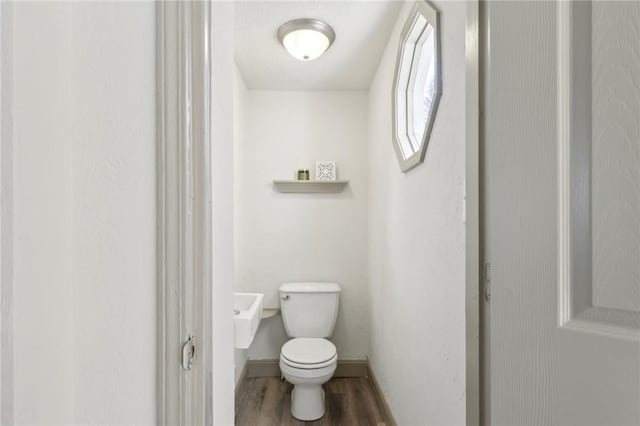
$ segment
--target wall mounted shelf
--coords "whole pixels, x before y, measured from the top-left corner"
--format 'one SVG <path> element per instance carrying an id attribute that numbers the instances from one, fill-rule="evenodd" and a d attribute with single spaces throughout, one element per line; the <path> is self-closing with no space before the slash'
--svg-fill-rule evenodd
<path id="1" fill-rule="evenodd" d="M 307 181 L 289 180 L 274 180 L 273 183 L 277 190 L 282 193 L 337 193 L 342 192 L 349 182 L 348 180 L 324 181 L 319 181 L 311 180 Z"/>

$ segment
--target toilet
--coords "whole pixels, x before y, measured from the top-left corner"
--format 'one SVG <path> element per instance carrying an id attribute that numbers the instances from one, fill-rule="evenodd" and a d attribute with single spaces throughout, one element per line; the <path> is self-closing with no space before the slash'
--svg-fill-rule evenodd
<path id="1" fill-rule="evenodd" d="M 291 338 L 282 346 L 279 365 L 284 378 L 294 386 L 291 396 L 291 415 L 297 419 L 304 421 L 312 421 L 321 418 L 325 412 L 324 393 L 322 385 L 331 379 L 336 369 L 338 356 L 335 345 L 326 339 L 332 335 L 338 311 L 340 287 L 334 283 L 318 283 L 284 283 L 279 287 L 282 317 L 287 335 Z"/>

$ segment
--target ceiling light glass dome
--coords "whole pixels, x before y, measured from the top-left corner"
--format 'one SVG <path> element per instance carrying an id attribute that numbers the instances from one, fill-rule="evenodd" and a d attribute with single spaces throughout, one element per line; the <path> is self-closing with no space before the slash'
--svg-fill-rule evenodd
<path id="1" fill-rule="evenodd" d="M 315 59 L 322 55 L 331 45 L 335 39 L 335 32 L 329 25 L 322 21 L 314 19 L 296 19 L 285 23 L 278 29 L 278 38 L 287 51 L 295 58 L 304 61 L 310 61 Z"/>

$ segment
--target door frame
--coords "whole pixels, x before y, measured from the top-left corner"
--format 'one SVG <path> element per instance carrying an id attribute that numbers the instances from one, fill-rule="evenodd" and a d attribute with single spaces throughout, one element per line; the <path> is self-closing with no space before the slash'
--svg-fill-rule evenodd
<path id="1" fill-rule="evenodd" d="M 212 252 L 211 207 L 211 65 L 210 44 L 212 31 L 210 2 L 157 2 L 157 239 L 158 309 L 158 424 L 163 425 L 212 424 L 212 349 L 211 256 Z M 480 68 L 481 0 L 468 0 L 465 24 L 466 132 L 465 186 L 466 254 L 465 292 L 466 424 L 472 426 L 480 425 L 481 398 L 480 255 L 480 194 L 479 165 L 481 72 Z M 180 347 L 189 333 L 187 325 L 192 325 L 197 347 L 192 371 L 182 370 Z M 187 299 L 197 294 L 199 303 L 192 307 Z"/>
<path id="2" fill-rule="evenodd" d="M 489 89 L 488 71 L 490 66 L 489 61 L 490 24 L 489 19 L 489 11 L 491 0 L 479 0 L 478 21 L 479 52 L 478 59 L 479 90 L 478 95 L 479 104 L 478 143 L 477 163 L 478 167 L 478 210 L 479 224 L 478 228 L 479 240 L 478 272 L 479 296 L 479 397 L 479 425 L 491 425 L 490 396 L 490 332 L 490 265 L 485 265 L 485 256 L 482 243 L 484 239 L 485 231 L 483 225 L 484 199 L 485 183 L 482 177 L 483 170 L 486 133 L 485 113 L 487 108 L 487 93 Z"/>
<path id="3" fill-rule="evenodd" d="M 11 2 L 0 2 L 0 97 L 1 101 L 0 130 L 0 293 L 0 425 L 14 425 L 14 376 L 13 363 L 14 359 L 13 336 L 13 181 L 13 128 L 12 124 L 13 114 L 13 35 L 13 11 Z"/>
<path id="4" fill-rule="evenodd" d="M 170 425 L 212 424 L 211 351 L 211 237 L 210 94 L 210 37 L 211 33 L 210 2 L 196 2 L 165 1 L 156 3 L 157 73 L 157 223 L 158 329 L 158 384 L 157 389 L 158 425 Z M 190 335 L 195 338 L 194 353 L 191 369 L 185 369 L 183 352 L 190 353 L 191 349 L 186 343 Z"/>
<path id="5" fill-rule="evenodd" d="M 464 205 L 466 226 L 465 235 L 465 306 L 466 420 L 466 426 L 479 426 L 481 422 L 481 357 L 480 353 L 481 343 L 480 308 L 481 303 L 480 290 L 481 286 L 480 229 L 479 205 L 480 199 L 479 162 L 480 120 L 480 93 L 481 89 L 480 70 L 480 0 L 468 0 L 465 27 L 465 121 L 465 192 Z"/>

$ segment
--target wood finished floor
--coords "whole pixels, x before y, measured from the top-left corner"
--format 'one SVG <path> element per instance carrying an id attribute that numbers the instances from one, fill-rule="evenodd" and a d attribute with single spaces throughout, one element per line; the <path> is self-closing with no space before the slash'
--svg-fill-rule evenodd
<path id="1" fill-rule="evenodd" d="M 305 422 L 297 420 L 290 415 L 290 396 L 293 385 L 283 381 L 276 377 L 247 378 L 237 397 L 235 409 L 235 426 L 295 426 L 299 425 L 328 426 L 385 426 L 383 412 L 377 405 L 374 389 L 368 378 L 334 378 L 323 386 L 325 393 L 326 413 L 321 419 L 311 422 Z"/>

